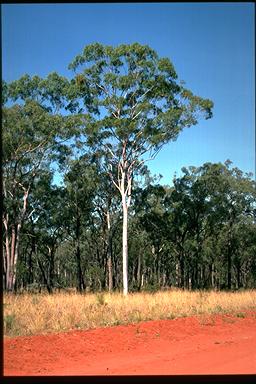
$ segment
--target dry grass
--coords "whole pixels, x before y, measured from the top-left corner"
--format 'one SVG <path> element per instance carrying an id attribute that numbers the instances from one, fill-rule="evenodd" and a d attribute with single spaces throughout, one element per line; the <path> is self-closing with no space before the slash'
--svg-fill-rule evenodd
<path id="1" fill-rule="evenodd" d="M 232 293 L 222 292 L 209 292 L 199 291 L 195 292 L 176 290 L 164 291 L 166 292 L 148 293 L 139 293 L 131 294 L 125 297 L 118 293 L 109 294 L 109 293 L 79 295 L 75 293 L 56 293 L 52 295 L 38 294 L 4 295 L 4 334 L 8 336 L 27 335 L 67 331 L 73 329 L 87 329 L 105 326 L 133 323 L 146 320 L 170 319 L 194 315 L 207 315 L 219 313 L 233 313 L 240 317 L 244 316 L 241 311 L 256 309 L 256 291 L 252 290 Z"/>

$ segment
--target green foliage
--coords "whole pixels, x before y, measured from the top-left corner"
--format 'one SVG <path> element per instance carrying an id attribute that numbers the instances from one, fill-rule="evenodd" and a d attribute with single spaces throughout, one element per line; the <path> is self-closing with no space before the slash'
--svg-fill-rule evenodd
<path id="1" fill-rule="evenodd" d="M 94 119 L 88 127 L 88 133 L 94 131 L 97 136 L 97 143 L 106 142 L 106 138 L 111 139 L 112 145 L 116 140 L 116 146 L 114 153 L 118 154 L 125 140 L 129 145 L 128 153 L 138 156 L 150 148 L 156 150 L 164 143 L 176 139 L 180 131 L 185 127 L 197 123 L 198 113 L 205 113 L 206 118 L 211 117 L 212 102 L 193 95 L 192 92 L 186 90 L 176 82 L 177 75 L 171 61 L 167 58 L 159 58 L 155 51 L 146 45 L 143 46 L 137 43 L 112 47 L 96 43 L 85 47 L 82 54 L 76 56 L 69 68 L 76 71 L 80 68 L 80 73 L 76 77 L 76 82 L 83 86 L 83 94 L 77 96 L 82 98 L 83 102 L 88 111 L 94 115 Z M 136 155 L 134 149 L 132 142 L 136 143 Z"/>

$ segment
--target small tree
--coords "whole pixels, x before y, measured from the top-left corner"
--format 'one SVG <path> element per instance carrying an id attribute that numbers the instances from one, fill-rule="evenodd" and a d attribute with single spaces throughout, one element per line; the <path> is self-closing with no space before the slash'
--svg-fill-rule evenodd
<path id="1" fill-rule="evenodd" d="M 82 103 L 87 109 L 86 123 L 88 138 L 88 144 L 105 149 L 110 156 L 108 167 L 108 173 L 113 183 L 119 191 L 121 196 L 123 215 L 123 292 L 125 296 L 128 292 L 128 210 L 131 202 L 133 179 L 146 160 L 153 159 L 165 143 L 176 139 L 183 128 L 196 124 L 200 113 L 209 119 L 212 115 L 213 102 L 194 95 L 177 82 L 177 75 L 171 61 L 167 58 L 159 58 L 156 52 L 148 46 L 143 46 L 137 43 L 129 45 L 121 45 L 116 48 L 95 43 L 84 48 L 82 54 L 75 57 L 69 68 L 75 71 L 80 67 L 85 66 L 83 70 L 78 73 L 73 81 L 77 86 L 77 96 L 80 100 L 77 104 L 80 113 Z"/>

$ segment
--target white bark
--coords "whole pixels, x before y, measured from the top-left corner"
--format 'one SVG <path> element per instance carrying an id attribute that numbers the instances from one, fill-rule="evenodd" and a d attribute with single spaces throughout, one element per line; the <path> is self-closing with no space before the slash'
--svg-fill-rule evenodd
<path id="1" fill-rule="evenodd" d="M 126 295 L 128 294 L 128 208 L 125 200 L 123 200 L 123 248 L 123 294 Z"/>
<path id="2" fill-rule="evenodd" d="M 19 247 L 20 235 L 21 224 L 20 222 L 17 226 L 16 234 L 15 245 L 14 254 L 13 263 L 12 280 L 12 289 L 14 289 L 16 281 L 17 264 L 18 256 Z"/>
<path id="3" fill-rule="evenodd" d="M 121 195 L 122 202 L 123 218 L 122 248 L 123 274 L 123 294 L 126 296 L 128 293 L 128 210 L 131 203 L 132 183 L 132 178 L 133 166 L 135 165 L 135 161 L 129 164 L 127 158 L 127 154 L 126 150 L 127 142 L 123 142 L 123 145 L 121 159 L 118 164 L 117 173 L 117 180 L 115 181 L 111 172 L 109 174 L 115 187 L 118 189 Z"/>
<path id="4" fill-rule="evenodd" d="M 6 267 L 6 289 L 13 292 L 15 285 L 16 281 L 16 277 L 18 254 L 19 249 L 20 233 L 21 229 L 25 216 L 27 209 L 27 203 L 29 192 L 29 188 L 26 190 L 24 187 L 23 206 L 20 213 L 18 218 L 19 222 L 17 224 L 13 224 L 9 227 L 8 213 L 3 220 L 4 225 L 5 229 L 5 247 L 6 259 L 5 263 Z M 9 232 L 11 226 L 11 235 L 9 239 Z"/>

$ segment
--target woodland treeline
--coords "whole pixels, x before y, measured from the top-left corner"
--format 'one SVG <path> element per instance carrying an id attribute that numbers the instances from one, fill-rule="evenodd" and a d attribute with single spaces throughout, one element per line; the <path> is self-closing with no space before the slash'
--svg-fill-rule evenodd
<path id="1" fill-rule="evenodd" d="M 173 178 L 168 185 L 161 185 L 158 178 L 150 174 L 143 157 L 149 151 L 151 160 L 166 142 L 174 140 L 183 128 L 197 123 L 198 113 L 203 113 L 205 118 L 210 118 L 213 104 L 208 100 L 200 98 L 176 83 L 177 75 L 168 59 L 160 59 L 149 47 L 136 44 L 129 46 L 121 46 L 116 49 L 95 44 L 84 49 L 83 55 L 76 58 L 71 66 L 75 67 L 86 61 L 95 63 L 69 80 L 53 72 L 45 79 L 27 75 L 9 84 L 2 82 L 3 154 L 3 285 L 5 290 L 12 291 L 46 289 L 50 294 L 56 289 L 76 288 L 80 292 L 107 290 L 121 290 L 124 283 L 124 271 L 127 267 L 129 291 L 134 291 L 175 287 L 190 289 L 227 289 L 256 288 L 256 190 L 252 175 L 242 172 L 228 160 L 224 163 L 206 163 L 199 167 L 182 168 L 181 176 Z M 128 232 L 129 249 L 123 240 Z M 126 64 L 126 74 L 119 72 Z"/>
<path id="2" fill-rule="evenodd" d="M 238 169 L 230 169 L 229 165 L 205 163 L 202 167 L 183 168 L 183 177 L 175 179 L 173 187 L 151 184 L 147 184 L 142 187 L 137 186 L 129 220 L 129 286 L 131 290 L 150 289 L 158 289 L 166 287 L 178 287 L 190 289 L 207 288 L 221 289 L 248 288 L 255 288 L 256 274 L 256 214 L 254 205 L 255 197 L 255 184 Z M 105 174 L 99 174 L 95 165 L 84 166 L 84 159 L 75 163 L 73 168 L 65 177 L 65 186 L 61 187 L 51 185 L 51 175 L 46 172 L 36 181 L 29 200 L 30 210 L 35 210 L 36 215 L 25 218 L 20 236 L 19 257 L 17 264 L 17 274 L 16 289 L 44 286 L 50 293 L 54 288 L 77 287 L 77 291 L 88 290 L 122 289 L 122 260 L 121 256 L 122 216 L 118 194 L 107 181 Z"/>

